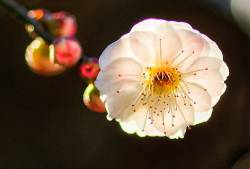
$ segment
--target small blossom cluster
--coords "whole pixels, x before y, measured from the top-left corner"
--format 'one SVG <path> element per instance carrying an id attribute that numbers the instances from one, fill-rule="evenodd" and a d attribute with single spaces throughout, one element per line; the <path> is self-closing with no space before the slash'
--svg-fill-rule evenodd
<path id="1" fill-rule="evenodd" d="M 33 10 L 30 10 L 27 15 L 31 18 L 39 22 L 43 27 L 41 28 L 50 35 L 54 37 L 54 41 L 50 44 L 36 34 L 34 26 L 29 24 L 25 26 L 26 30 L 31 36 L 34 39 L 31 43 L 27 48 L 25 57 L 28 65 L 32 71 L 38 74 L 46 76 L 56 75 L 75 65 L 80 59 L 82 54 L 82 49 L 79 43 L 75 37 L 77 30 L 77 26 L 76 21 L 74 16 L 68 13 L 64 12 L 58 12 L 52 13 L 49 11 L 42 9 L 37 9 Z"/>
<path id="2" fill-rule="evenodd" d="M 50 44 L 36 34 L 35 29 L 33 25 L 24 25 L 27 31 L 34 40 L 31 43 L 26 50 L 26 60 L 28 65 L 32 71 L 38 74 L 46 76 L 50 76 L 59 74 L 63 72 L 67 69 L 75 65 L 80 61 L 82 50 L 78 41 L 76 40 L 75 35 L 77 31 L 77 27 L 76 20 L 74 16 L 66 12 L 57 12 L 51 13 L 50 11 L 43 9 L 37 9 L 33 10 L 30 10 L 27 15 L 31 18 L 39 22 L 43 27 L 44 31 L 48 33 L 56 39 Z M 98 75 L 99 71 L 98 59 L 93 57 L 84 56 L 81 61 L 82 63 L 80 64 L 79 71 L 80 77 L 88 84 L 83 93 L 83 102 L 86 107 L 95 112 L 106 112 L 103 102 L 101 101 L 99 92 L 93 83 Z"/>
<path id="3" fill-rule="evenodd" d="M 83 97 L 83 102 L 86 107 L 95 112 L 97 112 L 101 113 L 106 112 L 106 110 L 104 104 L 100 98 L 100 94 L 95 85 L 94 82 L 100 70 L 98 62 L 98 59 L 94 57 L 89 57 L 85 56 L 83 60 L 83 62 L 80 67 L 79 70 L 81 78 L 87 82 L 88 84 L 87 88 L 84 90 Z"/>

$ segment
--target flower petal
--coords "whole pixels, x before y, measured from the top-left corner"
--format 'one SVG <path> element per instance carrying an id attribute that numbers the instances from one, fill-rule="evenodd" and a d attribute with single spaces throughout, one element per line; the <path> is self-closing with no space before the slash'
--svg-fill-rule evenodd
<path id="1" fill-rule="evenodd" d="M 213 109 L 212 108 L 207 111 L 205 112 L 195 112 L 195 116 L 194 119 L 195 117 L 194 124 L 194 125 L 208 121 L 208 120 L 211 116 L 212 115 L 212 111 Z"/>
<path id="2" fill-rule="evenodd" d="M 134 134 L 135 132 L 138 136 L 142 137 L 149 136 L 153 137 L 156 136 L 165 136 L 153 127 L 151 126 L 152 127 L 145 129 L 147 130 L 142 131 L 142 129 L 138 127 L 138 126 L 134 121 L 130 121 L 128 122 L 121 122 L 119 123 L 122 129 L 126 132 L 130 134 Z"/>
<path id="3" fill-rule="evenodd" d="M 209 52 L 207 56 L 208 57 L 214 57 L 222 60 L 223 58 L 222 52 L 221 51 L 216 43 L 208 37 L 206 35 L 202 34 L 198 31 L 192 28 L 192 26 L 187 23 L 183 22 L 169 21 L 169 22 L 174 29 L 184 30 L 188 30 L 195 33 L 200 34 L 207 43 L 208 43 L 209 47 Z"/>
<path id="4" fill-rule="evenodd" d="M 217 102 L 219 98 L 224 92 L 226 88 L 226 87 L 225 83 L 221 80 L 218 80 L 222 78 L 220 74 L 218 72 L 212 71 L 210 71 L 205 74 L 207 75 L 202 77 L 207 77 L 201 79 L 197 77 L 198 78 L 190 78 L 186 81 L 196 82 L 195 83 L 199 84 L 205 88 L 211 97 L 212 106 L 214 106 Z"/>
<path id="5" fill-rule="evenodd" d="M 193 29 L 191 25 L 185 22 L 179 22 L 173 21 L 169 21 L 169 22 L 174 29 L 181 29 L 193 31 Z"/>
<path id="6" fill-rule="evenodd" d="M 198 58 L 207 55 L 209 51 L 209 46 L 208 44 L 201 35 L 201 34 L 196 31 L 194 31 L 179 29 L 181 30 L 176 30 L 176 31 L 180 38 L 182 42 L 182 48 L 180 52 L 175 56 L 171 57 L 168 58 L 168 62 L 169 62 L 178 67 L 182 71 L 186 69 L 188 67 Z"/>
<path id="7" fill-rule="evenodd" d="M 158 43 L 156 43 L 156 47 L 158 54 L 158 56 L 155 56 L 161 59 L 165 59 L 168 57 L 172 57 L 176 55 L 181 49 L 181 41 L 178 36 L 176 32 L 167 21 L 159 19 L 148 19 L 141 22 L 140 22 L 133 27 L 130 32 L 144 31 L 153 32 L 157 35 L 158 39 Z"/>
<path id="8" fill-rule="evenodd" d="M 138 23 L 133 26 L 130 32 L 141 31 L 145 31 L 156 32 L 157 28 L 163 24 L 168 24 L 168 22 L 167 21 L 162 19 L 158 19 L 150 18 L 151 19 L 146 19 Z"/>
<path id="9" fill-rule="evenodd" d="M 120 58 L 115 60 L 110 64 L 103 68 L 99 74 L 95 83 L 96 87 L 97 87 L 101 94 L 105 96 L 105 106 L 111 118 L 115 118 L 127 108 L 136 98 L 140 93 L 142 89 L 142 86 L 140 82 L 140 78 L 142 77 L 142 66 L 135 60 L 131 58 Z"/>
<path id="10" fill-rule="evenodd" d="M 129 34 L 127 34 L 123 36 L 118 40 L 116 41 L 111 44 L 106 48 L 105 49 L 101 55 L 99 59 L 99 64 L 102 71 L 107 65 L 108 65 L 117 59 L 124 58 L 129 58 L 136 59 L 133 53 L 130 48 Z"/>
<path id="11" fill-rule="evenodd" d="M 205 70 L 207 69 L 211 71 L 211 70 L 218 71 L 220 69 L 222 62 L 222 61 L 216 58 L 206 57 L 199 57 L 201 58 L 197 58 L 192 64 L 187 67 L 186 71 L 191 71 L 202 70 L 197 73 L 202 73 L 206 72 Z"/>
<path id="12" fill-rule="evenodd" d="M 110 86 L 114 85 L 115 82 L 125 79 L 133 80 L 136 81 L 140 81 L 140 80 L 142 76 L 142 65 L 135 60 L 131 58 L 118 58 L 108 65 L 103 69 L 100 71 L 95 82 L 96 87 L 98 88 L 101 93 L 103 93 L 107 94 L 112 87 Z M 125 81 L 124 83 L 126 83 L 126 80 Z"/>
<path id="13" fill-rule="evenodd" d="M 223 61 L 222 63 L 219 71 L 222 76 L 224 81 L 226 80 L 229 75 L 229 70 L 225 62 Z"/>
<path id="14" fill-rule="evenodd" d="M 208 37 L 206 35 L 202 34 L 201 34 L 203 38 L 207 41 L 209 45 L 209 50 L 210 48 L 208 55 L 206 56 L 211 57 L 217 58 L 221 60 L 223 59 L 223 57 L 222 53 L 217 44 Z"/>
<path id="15" fill-rule="evenodd" d="M 165 136 L 164 133 L 159 130 L 153 125 L 151 123 L 151 119 L 149 119 L 148 110 L 149 110 L 147 106 L 142 106 L 141 104 L 137 107 L 136 112 L 132 112 L 132 110 L 131 109 L 127 109 L 126 113 L 122 113 L 124 114 L 126 118 L 123 116 L 121 121 L 120 122 L 120 124 L 125 131 L 128 132 L 135 133 L 140 136 L 142 137 L 145 136 Z M 119 121 L 121 119 L 117 120 Z"/>
<path id="16" fill-rule="evenodd" d="M 169 136 L 170 139 L 175 139 L 184 138 L 185 132 L 186 132 L 186 128 L 180 128 L 177 132 Z"/>
<path id="17" fill-rule="evenodd" d="M 210 96 L 205 88 L 197 83 L 188 82 L 186 81 L 183 86 L 184 89 L 182 90 L 185 90 L 186 95 L 190 100 L 192 103 L 193 108 L 194 106 L 195 112 L 201 112 L 208 111 L 211 107 L 212 105 L 211 100 L 211 96 Z"/>
<path id="18" fill-rule="evenodd" d="M 132 32 L 121 37 L 120 39 L 113 43 L 108 46 L 101 55 L 99 60 L 99 64 L 101 69 L 105 68 L 107 65 L 120 58 L 131 58 L 136 60 L 141 63 L 149 65 L 154 65 L 155 61 L 159 54 L 159 39 L 155 33 L 151 32 L 139 31 L 141 32 Z"/>
<path id="19" fill-rule="evenodd" d="M 155 106 L 153 106 L 153 111 L 156 107 L 157 108 L 156 110 L 157 112 L 153 114 L 153 118 L 152 116 L 154 126 L 162 133 L 164 133 L 168 136 L 174 135 L 179 129 L 183 129 L 184 132 L 186 128 L 186 127 L 193 124 L 194 118 L 194 108 L 190 106 L 190 104 L 188 100 L 185 101 L 183 98 L 179 97 L 171 96 L 172 97 L 167 97 L 163 100 L 159 102 L 156 102 Z"/>
<path id="20" fill-rule="evenodd" d="M 106 94 L 105 105 L 106 108 L 109 116 L 111 119 L 115 118 L 119 119 L 119 115 L 120 116 L 136 101 L 137 97 L 141 94 L 142 90 L 142 88 L 141 84 L 135 81 L 129 81 L 125 83 L 123 82 L 125 81 L 119 81 L 113 85 L 111 90 Z"/>
<path id="21" fill-rule="evenodd" d="M 159 47 L 159 39 L 156 35 L 155 33 L 143 31 L 138 31 L 134 32 L 131 32 L 129 37 L 130 41 L 130 47 L 136 58 L 146 66 L 150 66 L 154 64 L 156 61 L 157 56 L 159 52 L 158 49 L 159 51 L 158 45 Z"/>
<path id="22" fill-rule="evenodd" d="M 204 87 L 212 97 L 212 106 L 216 104 L 218 100 L 219 96 L 221 96 L 224 92 L 226 88 L 226 86 L 224 83 L 224 79 L 226 78 L 228 71 L 227 67 L 224 67 L 223 61 L 216 58 L 202 57 L 200 58 L 199 58 L 187 69 L 191 74 L 190 73 L 186 73 L 186 78 L 184 74 L 184 79 L 187 81 L 197 83 Z M 222 65 L 224 68 L 223 67 L 224 71 L 219 71 L 222 69 Z M 194 73 L 191 72 L 196 72 Z"/>

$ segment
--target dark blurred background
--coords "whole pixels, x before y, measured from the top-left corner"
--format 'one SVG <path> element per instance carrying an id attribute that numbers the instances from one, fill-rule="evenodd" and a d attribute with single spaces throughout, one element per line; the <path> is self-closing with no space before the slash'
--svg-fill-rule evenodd
<path id="1" fill-rule="evenodd" d="M 215 107 L 211 119 L 206 123 L 195 126 L 192 130 L 187 132 L 185 138 L 180 140 L 170 140 L 166 138 L 140 138 L 135 135 L 129 135 L 123 132 L 117 123 L 107 121 L 105 115 L 92 112 L 86 109 L 82 103 L 82 93 L 86 85 L 78 76 L 76 67 L 58 76 L 47 78 L 33 74 L 26 65 L 24 57 L 25 48 L 32 41 L 24 29 L 22 24 L 9 15 L 7 11 L 0 7 L 0 49 L 1 61 L 0 72 L 1 76 L 0 87 L 0 169 L 7 169 L 227 169 L 231 168 L 240 157 L 250 150 L 250 111 L 249 107 L 250 83 L 250 42 L 248 36 L 250 29 L 246 29 L 250 21 L 250 15 L 246 8 L 250 6 L 247 0 L 220 0 L 156 0 L 152 1 L 140 0 L 16 0 L 29 9 L 38 8 L 46 8 L 52 11 L 64 10 L 72 13 L 77 17 L 78 27 L 77 37 L 81 43 L 86 54 L 98 57 L 106 46 L 130 30 L 135 23 L 145 18 L 152 17 L 188 22 L 194 27 L 217 42 L 224 54 L 224 59 L 230 70 L 230 76 L 226 82 L 228 86 L 227 90 Z"/>

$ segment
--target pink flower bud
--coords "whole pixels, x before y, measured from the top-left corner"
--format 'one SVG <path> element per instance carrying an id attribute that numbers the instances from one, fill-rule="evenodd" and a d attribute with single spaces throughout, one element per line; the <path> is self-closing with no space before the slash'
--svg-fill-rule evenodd
<path id="1" fill-rule="evenodd" d="M 56 36 L 65 37 L 73 37 L 75 34 L 77 30 L 77 26 L 76 21 L 74 16 L 69 14 L 65 12 L 56 12 L 51 15 L 51 23 L 54 22 L 54 24 L 50 24 L 49 27 L 50 31 Z"/>
<path id="2" fill-rule="evenodd" d="M 99 66 L 97 62 L 97 58 L 89 58 L 89 59 L 81 64 L 79 70 L 80 72 L 80 76 L 84 79 L 88 81 L 94 81 L 96 78 L 100 70 Z"/>
<path id="3" fill-rule="evenodd" d="M 73 39 L 70 39 L 63 38 L 56 40 L 56 42 L 54 43 L 55 51 L 56 62 L 57 62 L 60 64 L 65 66 L 66 67 L 71 67 L 75 65 L 79 60 L 80 59 L 82 50 L 80 45 L 79 42 Z"/>

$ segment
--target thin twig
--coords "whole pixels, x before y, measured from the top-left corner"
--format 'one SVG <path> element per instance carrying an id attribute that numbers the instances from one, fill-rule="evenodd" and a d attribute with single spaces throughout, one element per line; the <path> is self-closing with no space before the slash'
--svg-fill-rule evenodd
<path id="1" fill-rule="evenodd" d="M 38 36 L 42 37 L 43 39 L 49 43 L 51 43 L 54 41 L 54 37 L 44 30 L 42 25 L 39 22 L 32 18 L 27 15 L 27 9 L 13 0 L 0 0 L 0 5 L 2 6 L 8 11 L 12 14 L 16 16 L 23 24 L 29 24 L 34 26 L 34 30 Z"/>

